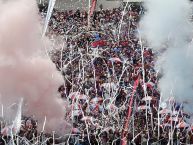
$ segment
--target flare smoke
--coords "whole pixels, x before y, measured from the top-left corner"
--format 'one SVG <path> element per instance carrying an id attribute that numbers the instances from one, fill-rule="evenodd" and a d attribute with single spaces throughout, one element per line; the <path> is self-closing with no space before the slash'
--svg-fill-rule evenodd
<path id="1" fill-rule="evenodd" d="M 149 44 L 153 47 L 154 51 L 159 52 L 164 48 L 164 52 L 159 56 L 156 64 L 156 68 L 161 68 L 163 76 L 160 80 L 159 85 L 160 91 L 164 100 L 168 99 L 170 97 L 175 97 L 176 100 L 180 102 L 188 102 L 188 105 L 184 106 L 186 110 L 190 112 L 193 101 L 193 50 L 191 42 L 192 29 L 192 25 L 190 22 L 190 18 L 192 10 L 191 3 L 187 0 L 148 0 L 145 4 L 147 11 L 142 19 L 140 23 L 141 31 L 144 37 L 148 40 Z"/>
<path id="2" fill-rule="evenodd" d="M 15 0 L 11 1 L 5 1 L 0 3 L 0 83 L 0 92 L 1 96 L 0 101 L 4 106 L 8 106 L 16 102 L 22 98 L 24 98 L 24 104 L 23 111 L 24 115 L 34 115 L 42 126 L 44 119 L 45 115 L 47 119 L 45 129 L 49 130 L 57 130 L 59 124 L 63 121 L 64 113 L 64 102 L 57 93 L 58 87 L 63 83 L 63 79 L 60 73 L 56 69 L 54 64 L 50 61 L 49 57 L 45 55 L 45 49 L 49 46 L 46 39 L 41 37 L 41 33 L 40 19 L 38 15 L 38 9 L 35 0 Z"/>

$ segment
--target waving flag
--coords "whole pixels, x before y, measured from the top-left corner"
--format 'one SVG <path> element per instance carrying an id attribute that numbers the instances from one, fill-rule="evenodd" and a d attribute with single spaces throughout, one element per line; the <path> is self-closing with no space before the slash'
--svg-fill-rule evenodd
<path id="1" fill-rule="evenodd" d="M 134 95 L 138 86 L 139 82 L 139 78 L 140 80 L 139 76 L 138 78 L 135 82 L 133 88 L 133 90 L 129 103 L 127 114 L 124 124 L 123 130 L 122 133 L 122 141 L 121 145 L 127 145 L 127 141 L 126 136 L 129 124 L 130 117 L 132 112 L 132 107 Z"/>
<path id="2" fill-rule="evenodd" d="M 106 46 L 106 41 L 102 40 L 97 40 L 99 41 L 95 41 L 91 43 L 91 45 L 93 48 Z"/>
<path id="3" fill-rule="evenodd" d="M 81 133 L 79 129 L 77 128 L 72 128 L 72 133 L 76 133 L 74 134 L 78 133 Z"/>
<path id="4" fill-rule="evenodd" d="M 90 14 L 88 15 L 92 16 L 93 13 L 96 8 L 96 6 L 97 0 L 92 0 L 92 3 L 90 9 Z"/>
<path id="5" fill-rule="evenodd" d="M 190 127 L 188 126 L 190 125 L 185 122 L 181 122 L 175 127 L 178 128 L 183 128 Z"/>
<path id="6" fill-rule="evenodd" d="M 72 99 L 73 101 L 73 99 L 84 100 L 88 99 L 88 96 L 84 95 L 85 94 L 80 94 L 80 92 L 73 92 L 69 94 L 68 98 Z"/>
<path id="7" fill-rule="evenodd" d="M 147 87 L 153 89 L 153 87 L 156 85 L 152 82 L 147 82 L 146 85 Z"/>
<path id="8" fill-rule="evenodd" d="M 99 97 L 94 97 L 96 98 L 91 99 L 90 103 L 97 103 L 103 101 L 103 98 Z"/>
<path id="9" fill-rule="evenodd" d="M 6 126 L 1 130 L 1 134 L 2 134 L 6 136 L 10 136 L 15 135 L 20 131 L 21 123 L 22 110 L 23 98 L 22 98 L 18 106 L 18 108 L 16 116 L 14 120 L 13 119 L 13 124 L 9 125 L 10 126 Z"/>
<path id="10" fill-rule="evenodd" d="M 140 111 L 148 109 L 150 109 L 150 107 L 145 105 L 142 105 L 138 107 L 137 110 Z"/>
<path id="11" fill-rule="evenodd" d="M 147 96 L 141 99 L 144 101 L 151 101 L 152 99 L 152 97 L 151 96 Z"/>
<path id="12" fill-rule="evenodd" d="M 97 33 L 94 35 L 95 41 L 99 41 L 100 39 L 100 35 Z"/>
<path id="13" fill-rule="evenodd" d="M 117 57 L 113 57 L 113 58 L 108 59 L 113 62 L 122 62 L 120 58 Z"/>

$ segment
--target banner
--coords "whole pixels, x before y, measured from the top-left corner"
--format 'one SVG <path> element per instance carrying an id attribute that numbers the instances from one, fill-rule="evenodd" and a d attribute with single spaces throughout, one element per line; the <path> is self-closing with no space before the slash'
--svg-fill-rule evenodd
<path id="1" fill-rule="evenodd" d="M 90 10 L 90 14 L 88 15 L 92 16 L 93 13 L 96 8 L 96 6 L 97 0 L 92 0 L 92 2 Z"/>
<path id="2" fill-rule="evenodd" d="M 125 138 L 127 135 L 126 136 L 129 124 L 129 122 L 132 110 L 132 107 L 134 95 L 138 86 L 140 78 L 138 77 L 136 81 L 135 80 L 134 85 L 132 95 L 130 99 L 128 107 L 127 114 L 124 124 L 122 134 L 122 141 L 121 145 L 127 145 L 127 139 Z"/>
<path id="3" fill-rule="evenodd" d="M 91 47 L 93 47 L 93 48 L 106 46 L 106 41 L 102 40 L 98 40 L 100 41 L 95 41 L 91 43 Z"/>

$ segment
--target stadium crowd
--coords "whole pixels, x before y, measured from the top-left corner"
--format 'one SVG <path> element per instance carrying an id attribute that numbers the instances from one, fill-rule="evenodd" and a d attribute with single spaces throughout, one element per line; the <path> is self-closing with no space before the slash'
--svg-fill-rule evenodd
<path id="1" fill-rule="evenodd" d="M 65 118 L 73 122 L 73 127 L 71 133 L 65 141 L 72 145 L 95 145 L 99 144 L 106 145 L 110 144 L 117 145 L 121 144 L 122 134 L 124 127 L 124 123 L 126 119 L 129 101 L 134 90 L 134 84 L 138 79 L 139 83 L 134 94 L 134 100 L 132 106 L 132 114 L 129 121 L 129 126 L 126 130 L 126 137 L 129 144 L 134 144 L 139 145 L 146 142 L 150 144 L 155 143 L 166 144 L 169 142 L 172 144 L 184 144 L 193 143 L 193 138 L 191 125 L 186 122 L 189 116 L 184 112 L 181 105 L 172 100 L 166 102 L 172 106 L 171 108 L 164 106 L 159 106 L 160 96 L 157 85 L 159 78 L 161 75 L 154 70 L 154 62 L 156 55 L 146 44 L 145 40 L 141 40 L 138 26 L 140 18 L 144 13 L 140 5 L 129 5 L 127 9 L 117 8 L 110 10 L 103 10 L 95 11 L 90 18 L 88 13 L 84 11 L 61 11 L 54 9 L 49 25 L 49 29 L 47 35 L 56 43 L 62 42 L 59 46 L 50 53 L 52 60 L 56 65 L 57 69 L 63 73 L 65 84 L 58 89 L 64 99 L 68 100 L 70 109 L 66 114 Z M 37 135 L 36 128 L 36 124 L 28 118 L 23 124 L 23 130 L 19 133 L 29 139 L 32 139 L 34 134 Z M 43 18 L 45 17 L 47 8 L 44 6 L 40 6 L 40 13 Z M 53 143 L 52 138 L 47 142 Z"/>
<path id="2" fill-rule="evenodd" d="M 70 139 L 71 144 L 97 144 L 98 141 L 102 144 L 120 144 L 128 103 L 132 93 L 134 82 L 139 79 L 139 85 L 136 92 L 134 101 L 132 117 L 127 135 L 128 143 L 139 144 L 148 140 L 149 143 L 158 142 L 165 145 L 169 140 L 171 143 L 170 134 L 172 129 L 173 143 L 182 143 L 192 142 L 192 134 L 190 126 L 185 121 L 189 116 L 183 112 L 177 103 L 172 102 L 173 106 L 172 110 L 164 107 L 160 108 L 158 107 L 160 96 L 157 86 L 158 78 L 162 76 L 154 71 L 154 60 L 156 56 L 151 49 L 147 47 L 144 40 L 140 40 L 140 36 L 138 32 L 138 23 L 143 13 L 141 6 L 135 5 L 129 5 L 125 11 L 120 8 L 109 10 L 105 10 L 95 11 L 90 18 L 86 12 L 76 11 L 59 11 L 55 10 L 51 19 L 50 24 L 49 35 L 61 35 L 65 40 L 65 48 L 53 52 L 54 57 L 53 61 L 61 72 L 62 70 L 66 83 L 59 90 L 64 98 L 69 99 L 72 109 L 66 117 L 73 120 L 73 131 L 74 135 Z"/>

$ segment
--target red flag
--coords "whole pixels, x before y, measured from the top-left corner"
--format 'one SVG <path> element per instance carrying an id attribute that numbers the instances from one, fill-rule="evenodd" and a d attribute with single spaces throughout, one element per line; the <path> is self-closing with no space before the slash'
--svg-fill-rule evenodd
<path id="1" fill-rule="evenodd" d="M 88 15 L 92 16 L 93 13 L 96 8 L 96 6 L 97 0 L 92 0 L 92 3 L 90 9 L 90 14 Z"/>
<path id="2" fill-rule="evenodd" d="M 130 118 L 132 110 L 133 98 L 139 83 L 139 79 L 141 78 L 137 77 L 139 78 L 135 81 L 133 89 L 132 95 L 130 99 L 128 109 L 126 118 L 124 124 L 122 134 L 122 141 L 121 145 L 127 145 L 127 139 L 125 139 L 127 131 L 126 131 L 128 128 Z"/>
<path id="3" fill-rule="evenodd" d="M 99 41 L 95 41 L 91 43 L 91 46 L 94 48 L 98 47 L 102 47 L 106 45 L 106 41 L 102 40 L 97 40 Z"/>

